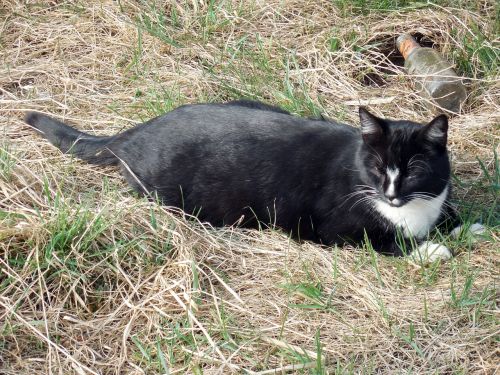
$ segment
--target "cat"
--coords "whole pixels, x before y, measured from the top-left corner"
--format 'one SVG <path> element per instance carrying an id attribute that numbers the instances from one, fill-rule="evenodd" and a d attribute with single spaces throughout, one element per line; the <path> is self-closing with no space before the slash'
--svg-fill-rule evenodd
<path id="1" fill-rule="evenodd" d="M 440 222 L 457 222 L 457 216 L 450 204 L 450 163 L 447 150 L 448 118 L 441 114 L 425 125 L 409 121 L 397 121 L 376 117 L 365 108 L 359 107 L 361 129 L 322 118 L 314 119 L 297 117 L 280 108 L 249 100 L 238 100 L 226 103 L 186 105 L 113 136 L 103 137 L 88 135 L 40 113 L 28 112 L 25 121 L 61 150 L 93 164 L 120 166 L 122 174 L 135 190 L 160 201 L 164 205 L 177 207 L 215 226 L 233 225 L 254 228 L 266 225 L 280 228 L 296 238 L 328 245 L 349 243 L 359 244 L 368 238 L 375 251 L 396 256 L 410 255 L 430 261 L 449 258 L 453 255 L 446 246 L 426 241 L 429 232 Z"/>

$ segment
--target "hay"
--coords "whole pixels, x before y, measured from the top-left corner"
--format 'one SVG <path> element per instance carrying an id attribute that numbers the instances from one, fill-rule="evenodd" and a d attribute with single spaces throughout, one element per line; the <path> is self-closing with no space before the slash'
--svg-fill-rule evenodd
<path id="1" fill-rule="evenodd" d="M 276 230 L 252 231 L 205 228 L 193 219 L 134 197 L 115 169 L 93 167 L 61 154 L 22 123 L 23 112 L 31 109 L 55 115 L 93 134 L 112 134 L 182 103 L 230 99 L 239 95 L 257 96 L 278 104 L 293 105 L 293 98 L 282 93 L 285 71 L 296 96 L 321 108 L 326 115 L 356 125 L 356 102 L 367 103 L 378 115 L 428 121 L 431 117 L 403 72 L 392 45 L 396 34 L 403 31 L 417 32 L 440 47 L 449 58 L 468 49 L 464 42 L 477 24 L 484 33 L 492 33 L 488 15 L 494 7 L 493 2 L 481 2 L 481 9 L 466 10 L 437 6 L 354 15 L 347 20 L 334 2 L 278 1 L 227 4 L 214 10 L 202 2 L 158 2 L 156 7 L 130 1 L 26 2 L 11 0 L 0 5 L 1 20 L 0 117 L 3 132 L 2 165 L 0 184 L 0 372 L 4 374 L 40 373 L 109 374 L 167 373 L 239 373 L 277 373 L 306 371 L 388 373 L 495 373 L 498 369 L 498 239 L 498 232 L 493 231 L 489 241 L 471 246 L 463 243 L 458 257 L 451 262 L 424 269 L 404 260 L 375 256 L 362 249 L 335 249 L 294 242 Z M 490 205 L 491 193 L 480 183 L 485 177 L 475 158 L 483 160 L 487 171 L 494 172 L 494 148 L 498 147 L 500 106 L 498 72 L 486 75 L 477 55 L 471 56 L 470 97 L 465 113 L 451 120 L 450 145 L 455 174 L 468 183 L 455 187 L 459 198 Z M 170 35 L 175 44 L 136 27 L 158 14 L 158 10 L 177 15 L 178 23 L 161 25 L 157 35 Z M 498 39 L 492 43 L 498 56 Z M 332 37 L 339 39 L 332 51 Z"/>

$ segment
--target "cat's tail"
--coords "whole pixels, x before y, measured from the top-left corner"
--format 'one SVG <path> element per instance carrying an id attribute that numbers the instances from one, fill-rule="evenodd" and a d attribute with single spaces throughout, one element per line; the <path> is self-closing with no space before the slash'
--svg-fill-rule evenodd
<path id="1" fill-rule="evenodd" d="M 71 154 L 90 163 L 100 165 L 112 165 L 117 164 L 119 160 L 108 147 L 109 143 L 115 137 L 105 137 L 93 136 L 79 131 L 61 122 L 43 114 L 35 112 L 28 112 L 25 117 L 25 122 L 38 131 L 49 141 L 63 152 Z"/>

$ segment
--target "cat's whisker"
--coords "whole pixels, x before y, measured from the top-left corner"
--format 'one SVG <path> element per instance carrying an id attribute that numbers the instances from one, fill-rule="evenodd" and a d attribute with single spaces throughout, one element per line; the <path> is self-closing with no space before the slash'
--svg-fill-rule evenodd
<path id="1" fill-rule="evenodd" d="M 365 189 L 361 190 L 357 190 L 353 192 L 347 194 L 342 197 L 346 197 L 359 194 L 374 191 L 371 189 Z"/>
<path id="2" fill-rule="evenodd" d="M 353 208 L 362 203 L 370 201 L 373 201 L 373 198 L 369 196 L 365 196 L 354 203 L 349 209 L 350 212 Z"/>
<path id="3" fill-rule="evenodd" d="M 438 195 L 433 193 L 425 192 L 415 192 L 410 195 L 414 195 L 417 196 L 415 195 L 425 196 L 429 198 L 430 199 L 437 197 Z"/>
<path id="4" fill-rule="evenodd" d="M 355 197 L 359 195 L 369 196 L 374 195 L 372 190 L 361 190 L 363 191 L 358 191 L 348 194 L 346 199 L 341 203 L 339 207 L 342 207 L 346 202 Z"/>
<path id="5" fill-rule="evenodd" d="M 409 198 L 414 199 L 418 199 L 429 200 L 433 198 L 433 197 L 425 195 L 417 194 L 411 194 L 409 197 Z"/>
<path id="6" fill-rule="evenodd" d="M 420 202 L 420 203 L 428 206 L 429 207 L 434 207 L 434 205 L 429 200 L 425 199 L 421 199 Z"/>
<path id="7" fill-rule="evenodd" d="M 424 172 L 428 171 L 428 168 L 417 165 L 413 165 L 415 166 L 407 167 L 411 170 L 409 171 L 424 171 Z"/>
<path id="8" fill-rule="evenodd" d="M 410 198 L 413 199 L 417 198 L 422 200 L 423 201 L 428 201 L 433 199 L 437 197 L 437 195 L 432 193 L 417 192 L 410 195 Z M 441 204 L 445 207 L 449 207 L 448 208 L 454 209 L 454 206 L 448 202 L 446 201 L 445 201 Z"/>
<path id="9" fill-rule="evenodd" d="M 409 167 L 412 163 L 413 162 L 414 162 L 417 157 L 423 156 L 423 154 L 418 153 L 414 155 L 409 159 L 408 164 Z"/>
<path id="10" fill-rule="evenodd" d="M 381 156 L 376 152 L 370 152 L 369 154 L 377 159 L 382 166 L 384 163 Z"/>
<path id="11" fill-rule="evenodd" d="M 359 171 L 361 170 L 357 169 L 348 168 L 344 166 L 342 168 L 346 170 L 352 171 L 355 172 L 361 172 Z"/>
<path id="12" fill-rule="evenodd" d="M 454 210 L 452 211 L 456 210 L 456 207 L 452 204 L 448 202 L 444 201 L 446 202 L 443 202 L 443 207 L 447 207 L 449 209 Z"/>
<path id="13" fill-rule="evenodd" d="M 365 185 L 357 185 L 354 187 L 359 188 L 363 188 L 364 190 L 368 190 L 374 193 L 375 194 L 377 194 L 377 190 L 373 186 Z"/>
<path id="14" fill-rule="evenodd" d="M 417 155 L 412 156 L 408 162 L 407 166 L 409 170 L 421 170 L 425 172 L 428 172 L 433 171 L 432 170 L 427 162 L 421 159 L 417 159 L 417 157 L 421 157 L 424 155 L 420 154 L 415 154 Z"/>
<path id="15" fill-rule="evenodd" d="M 374 189 L 373 187 L 366 185 L 355 185 L 356 191 L 349 193 L 343 196 L 342 198 L 352 196 L 359 194 L 366 193 L 376 193 L 375 187 Z M 357 189 L 359 188 L 364 188 L 362 189 Z"/>
<path id="16" fill-rule="evenodd" d="M 413 194 L 409 196 L 412 198 L 419 198 L 421 203 L 425 205 L 430 208 L 434 208 L 436 206 L 429 200 L 433 198 L 435 198 L 431 195 L 419 194 Z M 440 208 L 440 214 L 444 215 L 447 219 L 448 218 L 452 216 L 447 212 L 446 207 L 453 209 L 452 205 L 451 205 L 445 201 Z"/>
<path id="17" fill-rule="evenodd" d="M 372 186 L 363 184 L 359 184 L 354 186 L 357 188 L 358 187 L 363 187 L 375 190 L 376 189 Z"/>
<path id="18" fill-rule="evenodd" d="M 357 195 L 366 194 L 370 193 L 372 191 L 366 190 L 361 190 L 363 191 L 358 191 L 350 193 L 340 198 L 348 198 L 345 200 L 347 200 Z"/>

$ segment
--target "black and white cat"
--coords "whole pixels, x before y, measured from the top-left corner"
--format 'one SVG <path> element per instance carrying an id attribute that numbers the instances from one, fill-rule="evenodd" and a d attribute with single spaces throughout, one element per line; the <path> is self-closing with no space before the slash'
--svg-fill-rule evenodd
<path id="1" fill-rule="evenodd" d="M 397 256 L 410 252 L 429 261 L 452 257 L 447 247 L 424 240 L 435 225 L 455 215 L 448 202 L 450 194 L 450 165 L 446 148 L 448 124 L 446 116 L 440 115 L 424 126 L 410 121 L 395 121 L 379 118 L 360 107 L 361 129 L 329 121 L 296 117 L 281 109 L 258 102 L 241 100 L 222 104 L 186 105 L 114 136 L 96 137 L 78 131 L 58 121 L 39 113 L 28 113 L 25 120 L 62 151 L 98 165 L 119 165 L 124 176 L 137 192 L 157 197 L 165 205 L 178 207 L 215 226 L 232 225 L 251 227 L 268 224 L 282 228 L 298 238 L 326 244 L 359 243 L 367 236 L 375 250 Z"/>

